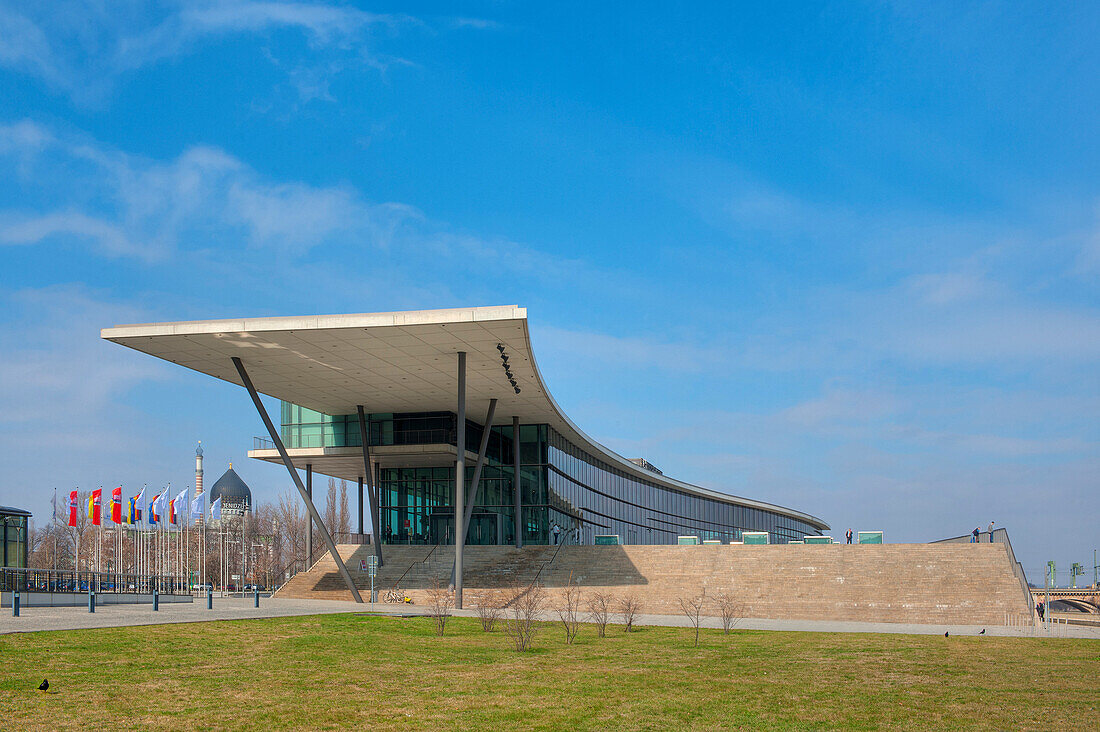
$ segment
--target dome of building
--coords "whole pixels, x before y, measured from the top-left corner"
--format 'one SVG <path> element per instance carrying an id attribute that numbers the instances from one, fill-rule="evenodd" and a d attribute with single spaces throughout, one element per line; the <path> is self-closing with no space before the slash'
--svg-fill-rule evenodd
<path id="1" fill-rule="evenodd" d="M 222 498 L 221 508 L 223 512 L 245 513 L 250 511 L 252 502 L 250 489 L 247 485 L 233 469 L 231 463 L 229 469 L 214 483 L 209 492 L 207 505 L 212 505 L 216 499 Z"/>

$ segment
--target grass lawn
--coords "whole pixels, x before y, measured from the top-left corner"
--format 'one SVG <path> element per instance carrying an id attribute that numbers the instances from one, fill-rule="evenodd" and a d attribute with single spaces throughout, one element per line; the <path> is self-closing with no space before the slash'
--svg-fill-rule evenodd
<path id="1" fill-rule="evenodd" d="M 627 635 L 617 625 L 601 640 L 592 626 L 583 626 L 574 646 L 566 646 L 558 626 L 544 625 L 529 652 L 517 655 L 504 633 L 483 634 L 476 619 L 452 618 L 446 637 L 435 637 L 431 619 L 371 617 L 352 614 L 7 635 L 0 637 L 0 729 L 113 728 L 193 728 L 554 729 L 673 729 L 747 728 L 768 729 L 1100 729 L 1100 642 L 1088 640 L 842 634 L 704 630 L 695 649 L 688 629 L 642 627 Z M 44 676 L 51 680 L 50 694 L 35 691 Z"/>

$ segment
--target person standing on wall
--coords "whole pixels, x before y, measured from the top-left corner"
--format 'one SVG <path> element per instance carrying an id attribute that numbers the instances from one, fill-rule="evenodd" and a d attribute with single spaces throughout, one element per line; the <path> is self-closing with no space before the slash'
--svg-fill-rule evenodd
<path id="1" fill-rule="evenodd" d="M 848 544 L 852 544 L 853 534 L 852 530 L 849 528 L 846 532 L 846 543 Z"/>
<path id="2" fill-rule="evenodd" d="M 993 543 L 993 539 L 994 523 L 995 522 L 991 521 L 988 526 L 989 538 L 990 543 Z"/>
<path id="3" fill-rule="evenodd" d="M 975 529 L 971 532 L 971 536 L 970 543 L 979 543 L 980 528 L 975 526 Z"/>

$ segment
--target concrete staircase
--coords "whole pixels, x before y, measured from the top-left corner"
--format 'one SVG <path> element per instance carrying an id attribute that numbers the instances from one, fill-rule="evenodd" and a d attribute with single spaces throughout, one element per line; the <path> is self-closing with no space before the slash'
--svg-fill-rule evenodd
<path id="1" fill-rule="evenodd" d="M 539 581 L 551 595 L 572 580 L 585 591 L 604 590 L 618 596 L 636 594 L 647 613 L 680 614 L 679 598 L 705 593 L 710 598 L 726 592 L 741 602 L 743 617 L 995 625 L 1031 617 L 1030 599 L 1022 592 L 1005 547 L 999 544 L 886 544 L 882 545 L 660 546 L 565 546 L 555 555 L 556 547 L 467 547 L 464 585 L 469 599 L 479 591 L 530 583 L 541 568 Z M 397 584 L 417 603 L 434 584 L 448 585 L 454 554 L 452 547 L 414 547 L 386 546 L 376 585 L 383 592 Z M 324 557 L 307 572 L 300 573 L 279 590 L 278 596 L 351 599 L 330 557 Z M 369 578 L 358 563 L 372 551 L 369 546 L 344 545 L 339 550 L 361 589 L 369 588 Z M 718 613 L 712 604 L 707 614 Z"/>

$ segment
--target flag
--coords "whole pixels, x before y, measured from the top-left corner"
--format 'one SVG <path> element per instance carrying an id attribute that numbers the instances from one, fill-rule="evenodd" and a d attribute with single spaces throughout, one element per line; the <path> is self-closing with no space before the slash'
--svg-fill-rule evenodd
<path id="1" fill-rule="evenodd" d="M 197 519 L 202 518 L 204 511 L 205 498 L 206 494 L 204 493 L 196 496 L 191 505 L 191 518 Z"/>
<path id="2" fill-rule="evenodd" d="M 212 520 L 219 520 L 221 516 L 221 505 L 222 499 L 220 497 L 211 504 L 211 516 Z"/>
<path id="3" fill-rule="evenodd" d="M 142 508 L 144 504 L 145 488 L 143 488 L 139 495 L 131 499 L 131 523 L 137 524 L 141 522 L 142 516 Z"/>
<path id="4" fill-rule="evenodd" d="M 76 489 L 70 492 L 69 513 L 69 518 L 68 525 L 72 527 L 77 526 L 77 515 L 78 493 Z"/>
<path id="5" fill-rule="evenodd" d="M 149 502 L 148 515 L 148 523 L 152 525 L 157 524 L 160 518 L 158 511 L 158 501 L 160 497 L 159 493 Z"/>
<path id="6" fill-rule="evenodd" d="M 112 522 L 119 524 L 123 523 L 122 510 L 122 488 L 120 486 L 112 490 L 111 507 L 111 512 L 110 517 Z"/>
<path id="7" fill-rule="evenodd" d="M 167 506 L 168 499 L 167 488 L 155 497 L 151 504 L 150 509 L 154 522 L 163 522 Z"/>
<path id="8" fill-rule="evenodd" d="M 93 525 L 101 525 L 101 505 L 102 489 L 97 489 L 91 492 L 88 501 L 88 515 Z"/>
<path id="9" fill-rule="evenodd" d="M 177 512 L 177 506 L 184 509 L 188 505 L 187 500 L 187 490 L 185 487 L 176 497 L 170 501 L 170 523 L 175 524 L 179 521 L 180 515 L 183 511 Z"/>

